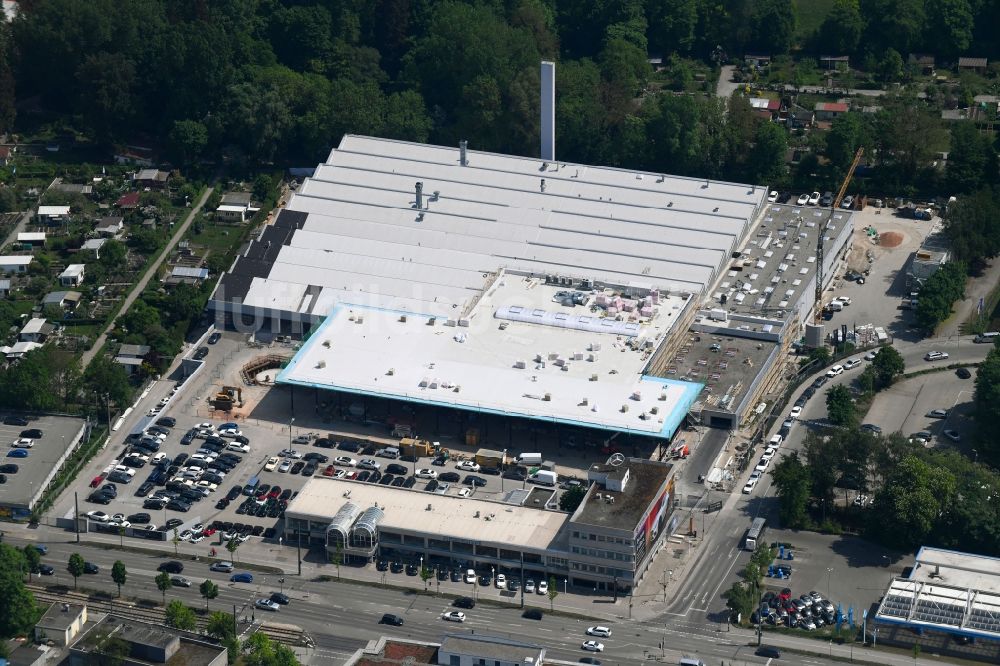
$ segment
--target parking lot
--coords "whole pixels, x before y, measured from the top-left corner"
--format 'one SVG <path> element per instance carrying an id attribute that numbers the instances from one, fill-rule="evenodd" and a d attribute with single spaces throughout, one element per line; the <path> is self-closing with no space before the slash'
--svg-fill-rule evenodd
<path id="1" fill-rule="evenodd" d="M 60 463 L 67 455 L 67 450 L 83 435 L 84 423 L 81 419 L 51 416 L 27 418 L 22 414 L 4 413 L 0 419 L 0 441 L 4 442 L 3 458 L 0 462 L 0 511 L 6 511 L 5 517 L 9 517 L 12 511 L 30 513 L 29 507 L 37 498 Z M 18 519 L 25 519 L 26 515 L 18 515 Z"/>
<path id="2" fill-rule="evenodd" d="M 864 421 L 881 427 L 884 433 L 899 431 L 907 437 L 922 432 L 930 433 L 929 444 L 943 446 L 960 444 L 963 434 L 972 432 L 971 414 L 973 406 L 975 368 L 971 370 L 972 377 L 964 380 L 951 370 L 923 375 L 898 382 L 888 389 L 877 394 Z M 944 430 L 953 431 L 958 434 L 960 441 L 956 442 L 944 435 Z M 935 410 L 944 410 L 947 414 L 930 414 Z"/>

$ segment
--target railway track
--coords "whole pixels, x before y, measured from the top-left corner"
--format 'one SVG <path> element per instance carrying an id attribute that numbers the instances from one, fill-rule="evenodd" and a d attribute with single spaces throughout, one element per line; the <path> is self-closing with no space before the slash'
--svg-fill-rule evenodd
<path id="1" fill-rule="evenodd" d="M 147 608 L 133 603 L 89 595 L 84 593 L 71 591 L 57 592 L 35 585 L 28 585 L 36 601 L 43 606 L 58 603 L 86 604 L 90 610 L 105 613 L 111 613 L 124 618 L 157 625 L 164 625 L 165 613 L 162 608 Z M 276 642 L 295 647 L 312 647 L 314 644 L 310 636 L 300 628 L 292 625 L 283 625 L 264 622 L 246 622 L 239 625 L 241 638 L 253 632 L 261 632 Z M 207 618 L 196 613 L 196 633 L 204 633 L 207 625 Z"/>

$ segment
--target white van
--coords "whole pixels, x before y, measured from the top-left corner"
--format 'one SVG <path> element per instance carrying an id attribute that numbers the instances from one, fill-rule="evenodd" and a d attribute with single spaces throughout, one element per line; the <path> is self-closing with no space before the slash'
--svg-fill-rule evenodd
<path id="1" fill-rule="evenodd" d="M 985 332 L 978 335 L 974 339 L 974 343 L 982 343 L 995 342 L 998 337 L 1000 337 L 1000 332 L 994 332 Z"/>
<path id="2" fill-rule="evenodd" d="M 557 482 L 557 475 L 555 472 L 542 470 L 534 473 L 528 477 L 528 480 L 539 485 L 554 486 Z"/>
<path id="3" fill-rule="evenodd" d="M 768 447 L 775 447 L 775 448 L 779 447 L 783 441 L 783 436 L 780 434 L 774 434 L 770 439 L 768 443 Z"/>
<path id="4" fill-rule="evenodd" d="M 833 312 L 838 312 L 843 310 L 844 305 L 841 301 L 837 300 L 830 301 L 829 307 Z"/>
<path id="5" fill-rule="evenodd" d="M 540 465 L 543 461 L 542 453 L 522 453 L 517 456 L 517 462 L 521 464 L 530 465 Z"/>
<path id="6" fill-rule="evenodd" d="M 680 659 L 679 666 L 706 666 L 704 662 L 697 658 L 693 658 L 685 657 Z"/>

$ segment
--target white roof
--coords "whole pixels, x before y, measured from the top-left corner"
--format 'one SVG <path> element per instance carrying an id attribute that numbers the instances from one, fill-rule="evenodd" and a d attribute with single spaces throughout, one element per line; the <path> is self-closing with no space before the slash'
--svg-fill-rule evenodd
<path id="1" fill-rule="evenodd" d="M 286 516 L 331 520 L 343 505 L 349 502 L 363 510 L 378 504 L 385 514 L 378 526 L 386 529 L 414 533 L 439 534 L 444 540 L 450 537 L 469 542 L 503 544 L 544 552 L 555 540 L 569 514 L 452 495 L 439 495 L 416 490 L 322 477 L 312 477 L 286 508 Z"/>
<path id="2" fill-rule="evenodd" d="M 226 212 L 236 212 L 243 213 L 247 211 L 248 205 L 238 205 L 224 204 L 218 206 L 217 211 Z"/>
<path id="3" fill-rule="evenodd" d="M 24 326 L 21 331 L 22 334 L 32 334 L 41 332 L 47 320 L 43 318 L 31 318 Z"/>
<path id="4" fill-rule="evenodd" d="M 467 326 L 448 326 L 445 319 L 408 314 L 404 323 L 398 311 L 340 304 L 277 378 L 279 382 L 321 387 L 474 410 L 506 414 L 652 436 L 670 436 L 702 388 L 700 384 L 649 377 L 643 373 L 651 351 L 667 337 L 691 298 L 680 295 L 660 296 L 648 315 L 620 322 L 595 305 L 598 294 L 589 294 L 589 305 L 567 306 L 553 300 L 558 292 L 572 291 L 519 275 L 504 275 L 485 293 L 468 315 Z M 519 306 L 524 313 L 545 312 L 547 317 L 510 317 L 510 310 Z M 601 322 L 611 324 L 611 333 L 601 332 Z M 624 332 L 624 325 L 636 326 Z"/>
<path id="5" fill-rule="evenodd" d="M 80 248 L 86 250 L 98 250 L 108 241 L 103 238 L 87 239 Z"/>
<path id="6" fill-rule="evenodd" d="M 7 255 L 3 256 L 0 256 L 0 265 L 6 266 L 27 265 L 33 261 L 33 257 L 29 255 Z"/>
<path id="7" fill-rule="evenodd" d="M 468 151 L 468 166 L 459 165 L 459 149 L 348 135 L 291 198 L 286 209 L 309 214 L 303 225 L 277 253 L 268 276 L 251 284 L 244 303 L 286 311 L 324 315 L 336 302 L 359 302 L 445 316 L 455 307 L 463 310 L 482 288 L 483 274 L 503 270 L 588 277 L 620 285 L 639 282 L 667 290 L 700 293 L 715 277 L 741 242 L 767 192 L 761 187 L 565 163 L 545 163 L 539 159 Z M 415 182 L 423 182 L 423 209 L 415 210 Z"/>
<path id="8" fill-rule="evenodd" d="M 46 241 L 46 232 L 19 232 L 16 239 L 20 242 Z"/>
<path id="9" fill-rule="evenodd" d="M 69 264 L 60 275 L 60 277 L 77 277 L 83 275 L 85 271 L 85 264 Z"/>
<path id="10" fill-rule="evenodd" d="M 31 342 L 24 341 L 26 342 L 18 342 L 11 346 L 0 348 L 0 350 L 6 355 L 11 357 L 23 355 L 35 349 L 42 347 L 43 343 Z"/>
<path id="11" fill-rule="evenodd" d="M 61 206 L 43 205 L 38 207 L 38 216 L 68 216 L 70 213 L 70 206 Z"/>

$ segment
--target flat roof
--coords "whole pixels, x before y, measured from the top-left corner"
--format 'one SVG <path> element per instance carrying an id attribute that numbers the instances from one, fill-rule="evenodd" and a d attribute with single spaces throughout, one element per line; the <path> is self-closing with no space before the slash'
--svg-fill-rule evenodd
<path id="1" fill-rule="evenodd" d="M 469 655 L 477 659 L 486 659 L 513 664 L 540 663 L 545 653 L 545 648 L 539 645 L 501 637 L 472 634 L 447 634 L 443 637 L 440 647 L 441 652 Z"/>
<path id="2" fill-rule="evenodd" d="M 60 275 L 60 277 L 67 277 L 78 276 L 83 274 L 85 270 L 85 264 L 69 264 Z"/>
<path id="3" fill-rule="evenodd" d="M 76 622 L 86 607 L 84 604 L 55 602 L 57 603 L 52 603 L 36 624 L 46 629 L 64 630 Z"/>
<path id="4" fill-rule="evenodd" d="M 470 311 L 466 326 L 447 326 L 445 319 L 340 304 L 278 375 L 277 382 L 394 398 L 416 402 L 654 436 L 670 436 L 698 396 L 702 384 L 645 375 L 645 368 L 654 350 L 669 334 L 691 297 L 678 295 L 656 296 L 656 303 L 640 308 L 645 301 L 634 302 L 621 321 L 607 313 L 615 298 L 602 291 L 585 292 L 547 284 L 536 278 L 508 274 L 500 276 Z M 573 294 L 586 304 L 572 305 Z M 606 324 L 612 333 L 600 332 Z"/>
<path id="5" fill-rule="evenodd" d="M 225 647 L 205 641 L 199 635 L 152 624 L 119 617 L 114 615 L 107 615 L 71 644 L 70 649 L 85 652 L 93 650 L 101 637 L 112 635 L 139 646 L 151 646 L 163 650 L 176 639 L 180 639 L 178 649 L 166 662 L 159 662 L 142 659 L 134 649 L 125 657 L 124 661 L 131 664 L 157 664 L 169 666 L 196 666 L 200 664 L 209 664 L 225 651 Z"/>
<path id="6" fill-rule="evenodd" d="M 46 241 L 46 232 L 21 232 L 17 234 L 17 240 L 20 242 Z"/>
<path id="7" fill-rule="evenodd" d="M 6 255 L 4 256 L 0 256 L 0 265 L 27 265 L 33 261 L 33 257 L 29 255 Z"/>
<path id="8" fill-rule="evenodd" d="M 77 436 L 81 434 L 85 423 L 82 419 L 69 417 L 46 416 L 32 419 L 29 427 L 42 429 L 44 437 L 36 440 L 27 457 L 4 459 L 4 463 L 18 464 L 19 471 L 14 474 L 7 474 L 7 482 L 0 485 L 0 506 L 28 508 L 40 494 L 56 465 Z M 6 447 L 17 438 L 25 427 L 0 424 L 0 444 Z M 0 410 L 2 416 L 22 414 L 12 410 Z M 15 516 L 16 519 L 27 519 L 27 514 L 23 516 Z"/>
<path id="9" fill-rule="evenodd" d="M 65 216 L 70 214 L 70 206 L 46 205 L 38 206 L 38 215 L 43 216 Z"/>
<path id="10" fill-rule="evenodd" d="M 292 197 L 280 219 L 290 212 L 302 214 L 293 232 L 283 239 L 259 238 L 266 246 L 265 267 L 232 296 L 249 306 L 322 317 L 338 302 L 364 302 L 373 306 L 445 316 L 454 308 L 463 310 L 482 289 L 483 275 L 502 270 L 592 278 L 623 286 L 638 282 L 665 290 L 699 292 L 712 282 L 749 229 L 766 195 L 766 188 L 658 174 L 469 151 L 467 167 L 459 163 L 459 149 L 349 135 Z M 423 183 L 422 206 L 416 209 L 415 183 Z"/>
<path id="11" fill-rule="evenodd" d="M 631 532 L 656 497 L 656 493 L 670 475 L 673 467 L 670 463 L 645 460 L 630 460 L 616 468 L 610 468 L 606 465 L 594 464 L 587 476 L 594 480 L 594 473 L 623 476 L 626 469 L 628 474 L 624 489 L 620 491 L 608 490 L 606 486 L 598 483 L 591 484 L 583 502 L 573 517 L 573 523 L 616 528 Z M 602 499 L 596 498 L 599 493 Z"/>
<path id="12" fill-rule="evenodd" d="M 47 322 L 46 318 L 31 318 L 20 331 L 21 334 L 30 334 L 42 332 Z"/>
<path id="13" fill-rule="evenodd" d="M 378 528 L 409 533 L 435 534 L 467 542 L 496 543 L 540 552 L 548 549 L 569 517 L 567 513 L 511 505 L 472 497 L 464 498 L 454 495 L 430 493 L 420 490 L 400 488 L 327 477 L 311 477 L 285 510 L 288 517 L 329 522 L 348 501 L 363 511 L 377 504 L 384 514 Z"/>
<path id="14" fill-rule="evenodd" d="M 1000 558 L 924 546 L 918 552 L 910 579 L 936 584 L 944 583 L 993 592 L 1000 595 Z"/>
<path id="15" fill-rule="evenodd" d="M 838 209 L 831 214 L 830 209 L 811 206 L 799 206 L 792 204 L 768 204 L 759 225 L 741 249 L 741 258 L 731 260 L 711 298 L 715 305 L 721 305 L 725 296 L 725 308 L 738 313 L 772 316 L 781 319 L 794 309 L 816 274 L 816 248 L 820 230 L 829 220 L 824 240 L 828 252 L 836 251 L 833 245 L 844 225 L 850 224 L 852 212 Z"/>

